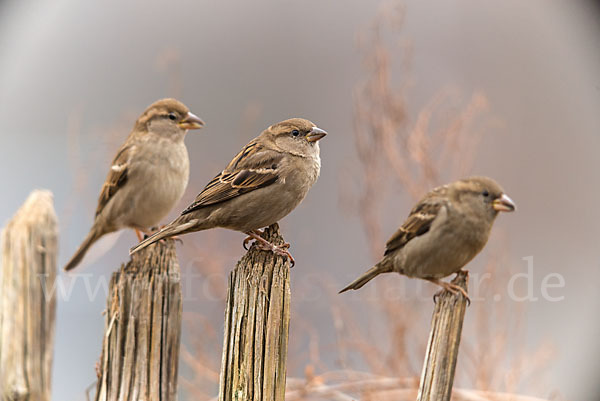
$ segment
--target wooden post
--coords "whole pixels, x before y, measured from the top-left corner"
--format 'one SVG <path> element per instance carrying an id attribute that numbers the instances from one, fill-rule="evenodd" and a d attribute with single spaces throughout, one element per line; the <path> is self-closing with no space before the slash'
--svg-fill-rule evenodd
<path id="1" fill-rule="evenodd" d="M 2 266 L 0 272 L 0 400 L 50 401 L 51 388 L 51 371 L 53 354 L 56 302 L 53 289 L 57 271 L 58 222 L 53 206 L 52 194 L 48 191 L 37 190 L 32 192 L 24 204 L 2 232 Z"/>
<path id="2" fill-rule="evenodd" d="M 285 396 L 286 368 L 290 314 L 290 288 L 289 261 L 285 258 L 266 251 L 259 251 L 254 245 L 230 272 L 225 317 L 225 328 L 220 381 L 219 401 L 283 401 Z M 282 245 L 284 241 L 280 234 L 278 225 L 274 224 L 265 230 L 263 237 L 273 244 Z"/>
<path id="3" fill-rule="evenodd" d="M 417 401 L 449 401 L 451 397 L 453 382 L 467 300 L 460 294 L 453 294 L 445 290 L 437 299 L 432 319 L 431 329 L 420 384 Z M 468 272 L 462 270 L 451 282 L 467 290 L 468 284 Z"/>
<path id="4" fill-rule="evenodd" d="M 114 401 L 139 400 L 176 401 L 179 350 L 182 316 L 182 300 L 179 269 L 173 239 L 155 244 L 134 254 L 129 262 L 112 275 L 107 302 L 106 321 L 101 358 L 99 366 L 96 401 Z"/>

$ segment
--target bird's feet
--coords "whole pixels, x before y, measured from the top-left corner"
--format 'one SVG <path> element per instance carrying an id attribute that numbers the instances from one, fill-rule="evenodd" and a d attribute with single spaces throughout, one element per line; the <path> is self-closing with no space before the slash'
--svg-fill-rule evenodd
<path id="1" fill-rule="evenodd" d="M 460 293 L 466 299 L 468 307 L 470 305 L 471 301 L 466 291 L 461 287 L 457 285 L 439 280 L 440 279 L 425 279 L 431 282 L 438 285 L 443 288 L 443 290 L 434 294 L 434 302 L 437 302 L 437 298 L 445 291 L 450 292 L 455 295 Z"/>
<path id="2" fill-rule="evenodd" d="M 243 241 L 243 247 L 245 250 L 249 250 L 249 248 L 247 246 L 249 242 L 256 239 L 254 235 L 253 237 L 250 233 L 245 233 L 248 235 Z M 262 239 L 262 237 L 263 231 L 261 231 L 257 229 L 258 230 L 253 230 L 252 233 L 258 236 Z"/>
<path id="3" fill-rule="evenodd" d="M 291 254 L 288 250 L 290 246 L 289 242 L 279 246 L 275 245 L 269 242 L 260 236 L 260 231 L 256 230 L 247 232 L 248 237 L 244 239 L 243 244 L 244 248 L 247 249 L 246 246 L 251 240 L 255 240 L 258 248 L 262 250 L 270 251 L 276 254 L 290 259 L 290 267 L 294 267 L 295 261 Z"/>
<path id="4" fill-rule="evenodd" d="M 139 241 L 145 240 L 146 239 L 158 231 L 158 228 L 154 227 L 153 227 L 148 230 L 142 230 L 135 228 L 134 229 L 134 230 Z"/>
<path id="5" fill-rule="evenodd" d="M 267 243 L 258 242 L 257 244 L 258 248 L 262 250 L 271 251 L 276 254 L 285 257 L 289 258 L 290 262 L 290 267 L 294 267 L 295 263 L 295 259 L 292 256 L 288 249 L 290 246 L 289 242 L 279 246 L 277 246 L 265 241 Z"/>

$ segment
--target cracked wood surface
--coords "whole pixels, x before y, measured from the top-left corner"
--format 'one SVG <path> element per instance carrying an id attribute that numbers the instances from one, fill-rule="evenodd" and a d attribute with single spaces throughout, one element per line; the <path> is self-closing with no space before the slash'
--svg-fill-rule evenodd
<path id="1" fill-rule="evenodd" d="M 99 366 L 96 401 L 109 401 L 145 400 L 176 401 L 178 366 L 182 317 L 182 301 L 180 273 L 173 240 L 165 240 L 157 243 L 132 255 L 131 260 L 112 275 L 107 299 L 106 322 L 101 356 Z"/>
<path id="2" fill-rule="evenodd" d="M 268 400 L 283 401 L 285 396 L 286 368 L 290 314 L 290 265 L 288 259 L 267 251 L 260 251 L 253 245 L 244 257 L 239 261 L 229 277 L 225 319 L 225 328 L 220 381 L 219 401 L 264 401 Z M 262 237 L 275 244 L 280 245 L 285 242 L 280 234 L 278 225 L 274 224 L 266 229 Z"/>
<path id="3" fill-rule="evenodd" d="M 433 314 L 430 333 L 420 384 L 417 401 L 450 401 L 457 359 L 467 301 L 461 294 L 453 294 L 445 290 L 437 298 Z M 468 286 L 468 272 L 461 270 L 451 282 L 466 290 Z"/>

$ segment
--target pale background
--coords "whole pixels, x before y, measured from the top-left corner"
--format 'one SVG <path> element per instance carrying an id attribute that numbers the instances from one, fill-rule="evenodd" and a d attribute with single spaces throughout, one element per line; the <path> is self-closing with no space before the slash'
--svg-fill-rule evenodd
<path id="1" fill-rule="evenodd" d="M 313 295 L 293 298 L 296 316 L 300 315 L 320 331 L 323 361 L 335 362 L 332 322 L 325 310 L 330 298 L 317 283 L 325 275 L 337 289 L 375 262 L 364 245 L 364 232 L 351 209 L 343 208 L 341 177 L 356 158 L 352 136 L 352 92 L 363 75 L 355 38 L 376 13 L 377 1 L 265 1 L 244 2 L 190 1 L 170 2 L 144 1 L 91 3 L 67 0 L 48 1 L 0 2 L 0 179 L 1 185 L 0 222 L 5 223 L 34 188 L 52 189 L 60 222 L 60 266 L 66 262 L 90 226 L 97 195 L 114 152 L 143 108 L 160 97 L 177 96 L 208 123 L 205 129 L 187 136 L 192 168 L 190 188 L 171 218 L 225 165 L 241 146 L 271 123 L 293 116 L 309 118 L 331 134 L 322 141 L 322 175 L 303 204 L 281 224 L 298 264 L 291 274 L 295 293 Z M 494 176 L 518 204 L 518 213 L 501 216 L 497 224 L 509 249 L 506 263 L 527 270 L 523 257 L 534 256 L 534 291 L 538 297 L 543 276 L 553 272 L 563 275 L 566 287 L 551 291 L 565 300 L 524 302 L 525 345 L 531 348 L 548 341 L 554 350 L 545 380 L 546 392 L 531 392 L 545 398 L 554 390 L 570 401 L 598 399 L 600 276 L 600 192 L 598 185 L 600 130 L 600 15 L 594 3 L 581 1 L 455 0 L 446 2 L 406 0 L 402 36 L 412 48 L 410 66 L 395 75 L 410 74 L 407 104 L 410 119 L 440 90 L 449 86 L 467 100 L 475 91 L 488 97 L 491 124 L 482 137 L 473 172 Z M 84 389 L 95 380 L 94 365 L 100 352 L 105 297 L 102 291 L 91 301 L 82 282 L 77 283 L 69 300 L 59 300 L 52 398 L 63 401 L 84 400 Z M 111 239 L 101 242 L 79 270 L 94 286 L 127 258 L 127 249 L 136 242 L 132 232 L 121 233 L 110 253 Z M 184 309 L 202 311 L 218 323 L 223 311 L 211 293 L 224 288 L 208 288 L 202 276 L 190 279 Z M 222 262 L 229 267 L 242 255 L 241 234 L 221 231 L 217 234 L 198 233 L 184 241 L 197 244 L 207 238 L 224 242 Z M 390 235 L 409 211 L 410 202 L 399 193 L 399 200 L 385 210 L 384 231 Z M 181 261 L 184 276 L 203 260 L 190 260 L 189 247 Z M 299 351 L 306 342 L 292 324 L 292 349 Z M 302 376 L 303 361 L 294 359 L 290 359 L 290 375 Z M 420 323 L 428 325 L 431 310 L 428 305 Z M 359 298 L 353 294 L 340 301 L 358 304 Z M 184 342 L 190 341 L 190 331 L 184 332 Z M 477 336 L 476 332 L 464 331 L 463 336 Z M 477 272 L 478 258 L 469 269 Z M 225 280 L 225 270 L 216 282 Z"/>

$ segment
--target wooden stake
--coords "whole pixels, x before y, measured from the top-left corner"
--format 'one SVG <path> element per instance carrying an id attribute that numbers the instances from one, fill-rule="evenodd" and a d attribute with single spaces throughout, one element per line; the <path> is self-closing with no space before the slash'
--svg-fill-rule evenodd
<path id="1" fill-rule="evenodd" d="M 107 302 L 106 321 L 102 353 L 99 366 L 96 401 L 109 401 L 145 400 L 176 401 L 178 367 L 182 314 L 182 301 L 179 266 L 177 261 L 173 239 L 159 242 L 132 255 L 130 262 L 112 275 Z"/>
<path id="2" fill-rule="evenodd" d="M 0 271 L 0 399 L 5 400 L 49 401 L 51 389 L 51 372 L 54 340 L 56 301 L 54 287 L 57 271 L 58 222 L 53 206 L 52 194 L 48 191 L 35 190 L 28 198 L 2 232 L 2 267 Z"/>
<path id="3" fill-rule="evenodd" d="M 445 290 L 437 299 L 432 319 L 431 330 L 427 347 L 417 400 L 422 401 L 449 401 L 451 397 L 453 382 L 467 300 L 460 294 L 453 294 Z M 461 270 L 451 282 L 467 290 L 468 285 L 468 272 Z"/>
<path id="4" fill-rule="evenodd" d="M 283 401 L 285 396 L 287 350 L 290 318 L 290 265 L 288 259 L 267 251 L 260 251 L 254 245 L 230 273 L 225 316 L 225 330 L 220 381 L 219 401 Z M 276 245 L 282 245 L 284 241 L 280 234 L 278 225 L 274 224 L 266 229 L 263 238 Z"/>

